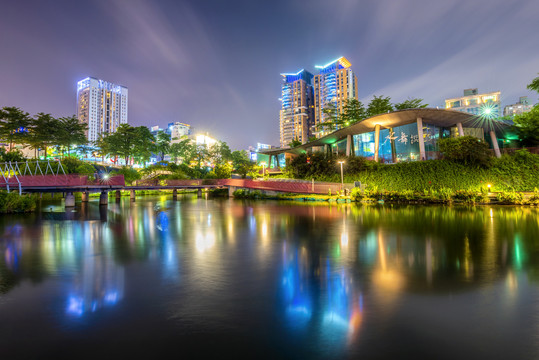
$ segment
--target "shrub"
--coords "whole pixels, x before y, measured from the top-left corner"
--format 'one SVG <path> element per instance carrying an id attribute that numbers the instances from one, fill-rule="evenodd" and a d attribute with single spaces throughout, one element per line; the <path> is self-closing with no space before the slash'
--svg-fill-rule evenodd
<path id="1" fill-rule="evenodd" d="M 364 197 L 364 195 L 359 187 L 355 187 L 351 190 L 350 197 L 352 201 L 361 201 Z"/>
<path id="2" fill-rule="evenodd" d="M 113 172 L 112 174 L 119 174 L 124 175 L 124 177 L 126 184 L 130 184 L 134 183 L 132 182 L 141 178 L 141 174 L 137 170 L 127 166 L 125 166 Z"/>
<path id="3" fill-rule="evenodd" d="M 2 147 L 0 147 L 0 162 L 23 162 L 26 160 L 23 155 L 21 151 L 17 149 L 12 149 L 11 151 L 7 151 Z"/>
<path id="4" fill-rule="evenodd" d="M 512 191 L 506 191 L 508 192 L 503 192 L 497 193 L 497 200 L 501 202 L 501 203 L 510 204 L 519 204 L 519 205 L 524 203 L 523 194 Z"/>
<path id="5" fill-rule="evenodd" d="M 471 165 L 487 165 L 491 155 L 488 144 L 484 141 L 472 136 L 464 136 L 460 137 L 439 139 L 439 149 L 446 159 L 460 163 Z"/>
<path id="6" fill-rule="evenodd" d="M 8 192 L 4 190 L 0 190 L 0 213 L 32 212 L 36 209 L 37 201 L 36 195 L 20 195 L 16 192 Z"/>

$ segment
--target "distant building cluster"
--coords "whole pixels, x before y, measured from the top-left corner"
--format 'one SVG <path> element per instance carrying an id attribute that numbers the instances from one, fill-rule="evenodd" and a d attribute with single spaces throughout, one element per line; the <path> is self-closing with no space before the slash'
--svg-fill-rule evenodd
<path id="1" fill-rule="evenodd" d="M 322 66 L 315 66 L 319 74 L 314 75 L 303 69 L 295 73 L 282 73 L 283 82 L 281 89 L 280 132 L 280 146 L 285 147 L 293 141 L 305 143 L 313 136 L 318 137 L 325 135 L 318 125 L 327 122 L 327 115 L 323 110 L 331 104 L 335 107 L 337 114 L 341 114 L 348 99 L 358 99 L 357 78 L 351 68 L 351 64 L 345 57 L 341 57 Z"/>

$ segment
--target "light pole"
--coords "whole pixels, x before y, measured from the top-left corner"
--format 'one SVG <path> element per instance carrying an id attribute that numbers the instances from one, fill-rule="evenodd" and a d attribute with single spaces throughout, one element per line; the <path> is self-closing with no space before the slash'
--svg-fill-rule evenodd
<path id="1" fill-rule="evenodd" d="M 261 162 L 260 165 L 262 165 L 263 169 L 263 177 L 265 176 L 265 172 L 266 162 Z"/>
<path id="2" fill-rule="evenodd" d="M 344 187 L 343 172 L 343 167 L 344 161 L 339 161 L 338 163 L 340 164 L 341 170 L 341 191 L 342 191 Z"/>

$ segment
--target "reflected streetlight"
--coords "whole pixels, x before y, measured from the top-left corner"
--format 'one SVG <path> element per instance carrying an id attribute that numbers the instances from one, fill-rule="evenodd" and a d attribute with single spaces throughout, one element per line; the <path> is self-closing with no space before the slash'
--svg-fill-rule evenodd
<path id="1" fill-rule="evenodd" d="M 343 171 L 343 167 L 344 161 L 339 161 L 338 163 L 340 164 L 341 172 L 341 190 L 343 190 L 344 186 Z"/>

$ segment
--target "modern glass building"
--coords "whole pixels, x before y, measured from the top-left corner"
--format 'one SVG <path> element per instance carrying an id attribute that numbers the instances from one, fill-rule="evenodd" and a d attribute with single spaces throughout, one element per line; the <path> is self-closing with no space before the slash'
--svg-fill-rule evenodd
<path id="1" fill-rule="evenodd" d="M 296 73 L 282 73 L 283 81 L 281 91 L 280 130 L 280 147 L 287 147 L 292 141 L 296 140 L 302 143 L 307 142 L 310 134 L 310 128 L 313 122 L 313 90 L 311 82 L 313 75 L 303 69 Z"/>
<path id="2" fill-rule="evenodd" d="M 96 141 L 102 133 L 114 133 L 119 125 L 128 122 L 128 90 L 126 87 L 91 77 L 82 80 L 77 83 L 77 116 L 79 121 L 88 125 L 87 137 L 90 142 Z"/>

